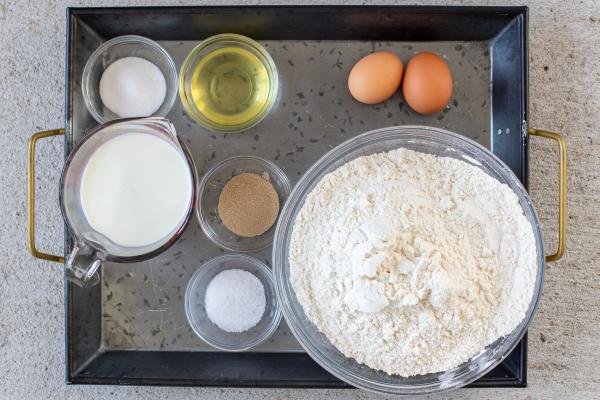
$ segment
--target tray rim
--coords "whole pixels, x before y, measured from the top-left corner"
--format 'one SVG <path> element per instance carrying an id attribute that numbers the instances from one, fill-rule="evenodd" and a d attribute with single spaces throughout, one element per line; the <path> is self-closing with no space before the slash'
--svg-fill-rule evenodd
<path id="1" fill-rule="evenodd" d="M 64 144 L 64 155 L 67 156 L 72 146 L 70 124 L 73 109 L 71 96 L 70 63 L 75 38 L 73 34 L 74 20 L 77 16 L 105 14 L 119 12 L 129 14 L 148 12 L 186 13 L 191 12 L 230 10 L 244 8 L 249 10 L 264 9 L 271 9 L 297 11 L 316 11 L 329 12 L 337 10 L 359 11 L 379 13 L 401 12 L 408 13 L 440 13 L 456 15 L 466 14 L 470 15 L 487 14 L 508 14 L 521 19 L 522 27 L 520 34 L 523 61 L 520 65 L 522 80 L 521 104 L 523 123 L 526 132 L 529 106 L 528 75 L 528 20 L 529 8 L 525 6 L 461 6 L 415 5 L 270 5 L 205 5 L 201 6 L 150 6 L 128 7 L 66 7 L 65 89 L 65 120 L 66 132 Z M 173 386 L 240 387 L 267 388 L 354 388 L 334 377 L 331 381 L 309 381 L 303 382 L 276 380 L 264 380 L 259 383 L 255 382 L 241 381 L 224 383 L 182 378 L 133 378 L 93 377 L 78 373 L 71 368 L 72 354 L 69 344 L 69 335 L 71 331 L 72 285 L 65 278 L 64 285 L 65 319 L 65 379 L 67 384 L 134 385 Z M 519 378 L 495 379 L 473 382 L 465 387 L 527 387 L 527 331 L 519 344 L 522 348 L 519 372 Z M 528 136 L 524 134 L 521 149 L 522 172 L 520 178 L 527 190 L 529 186 Z M 88 366 L 106 354 L 112 353 L 129 352 L 116 350 L 101 351 L 95 357 L 87 361 L 77 372 L 83 371 Z M 71 236 L 65 224 L 64 229 L 64 244 L 65 254 L 71 243 Z M 152 350 L 138 353 L 154 353 Z M 160 354 L 182 352 L 164 352 Z M 503 385 L 497 386 L 500 381 Z M 259 355 L 263 353 L 251 353 Z"/>

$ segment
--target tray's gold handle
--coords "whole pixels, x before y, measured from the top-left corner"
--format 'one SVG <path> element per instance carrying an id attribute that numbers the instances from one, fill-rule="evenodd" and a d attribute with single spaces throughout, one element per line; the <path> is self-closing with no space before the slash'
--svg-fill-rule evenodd
<path id="1" fill-rule="evenodd" d="M 566 247 L 566 224 L 567 202 L 567 154 L 566 143 L 563 137 L 557 133 L 530 128 L 528 131 L 529 135 L 537 136 L 555 140 L 559 146 L 560 164 L 559 187 L 559 206 L 558 241 L 558 245 L 554 254 L 546 256 L 546 261 L 551 262 L 559 260 L 564 254 Z"/>
<path id="2" fill-rule="evenodd" d="M 30 253 L 35 257 L 41 259 L 60 263 L 64 263 L 64 257 L 50 254 L 38 251 L 36 247 L 35 234 L 35 152 L 36 142 L 40 139 L 53 136 L 64 135 L 64 129 L 56 129 L 52 130 L 38 132 L 32 135 L 29 141 L 28 162 L 28 246 Z"/>

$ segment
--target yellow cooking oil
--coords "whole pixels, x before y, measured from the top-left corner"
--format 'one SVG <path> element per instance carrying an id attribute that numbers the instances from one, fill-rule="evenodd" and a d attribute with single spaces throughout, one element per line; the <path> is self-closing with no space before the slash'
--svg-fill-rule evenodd
<path id="1" fill-rule="evenodd" d="M 199 61 L 192 73 L 191 82 L 191 95 L 193 103 L 204 116 L 215 124 L 228 125 L 234 125 L 243 124 L 253 119 L 267 106 L 270 83 L 267 70 L 259 58 L 246 49 L 237 47 L 223 47 L 210 52 Z"/>

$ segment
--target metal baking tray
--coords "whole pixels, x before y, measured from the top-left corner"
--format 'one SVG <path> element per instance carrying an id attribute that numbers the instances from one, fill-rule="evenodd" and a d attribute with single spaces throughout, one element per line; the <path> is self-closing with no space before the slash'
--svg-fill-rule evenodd
<path id="1" fill-rule="evenodd" d="M 94 122 L 83 104 L 80 82 L 84 65 L 91 52 L 103 41 L 124 34 L 138 34 L 160 42 L 180 66 L 185 55 L 201 40 L 216 33 L 233 32 L 251 37 L 262 43 L 274 58 L 280 77 L 280 93 L 275 107 L 263 122 L 242 134 L 221 134 L 208 132 L 188 118 L 178 103 L 168 116 L 189 147 L 197 165 L 199 175 L 216 162 L 232 155 L 255 154 L 276 162 L 294 183 L 322 154 L 343 141 L 362 132 L 391 125 L 421 124 L 445 128 L 465 135 L 486 146 L 499 156 L 527 186 L 528 180 L 526 127 L 527 115 L 527 8 L 521 7 L 404 7 L 272 6 L 268 7 L 76 8 L 67 9 L 66 129 L 65 156 Z M 195 385 L 274 387 L 348 387 L 314 363 L 297 343 L 283 321 L 272 339 L 248 353 L 227 353 L 216 351 L 197 338 L 187 324 L 182 300 L 188 279 L 202 262 L 224 251 L 206 239 L 195 220 L 176 244 L 157 258 L 136 264 L 105 264 L 100 285 L 84 290 L 66 281 L 66 382 L 76 384 Z M 378 49 L 392 50 L 406 62 L 415 51 L 430 50 L 446 56 L 455 79 L 455 92 L 449 107 L 439 114 L 425 117 L 410 111 L 399 93 L 381 105 L 365 106 L 353 101 L 347 92 L 346 81 L 349 69 L 361 56 Z M 526 386 L 526 336 L 503 363 L 471 386 Z M 270 248 L 254 255 L 270 264 Z M 65 249 L 71 248 L 67 232 Z"/>

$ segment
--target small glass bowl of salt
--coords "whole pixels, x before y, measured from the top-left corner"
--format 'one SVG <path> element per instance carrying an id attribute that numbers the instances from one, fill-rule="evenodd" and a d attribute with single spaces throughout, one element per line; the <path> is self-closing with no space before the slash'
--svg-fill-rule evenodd
<path id="1" fill-rule="evenodd" d="M 161 46 L 153 40 L 138 35 L 127 35 L 114 38 L 103 43 L 91 54 L 83 70 L 81 85 L 84 102 L 91 116 L 100 124 L 119 118 L 137 118 L 154 116 L 165 117 L 172 108 L 178 93 L 178 75 L 176 66 L 170 54 Z"/>
<path id="2" fill-rule="evenodd" d="M 280 307 L 276 297 L 271 269 L 255 258 L 238 254 L 228 254 L 211 259 L 200 266 L 189 281 L 185 295 L 185 310 L 188 321 L 195 333 L 208 344 L 218 349 L 228 351 L 244 351 L 257 346 L 270 338 L 277 328 L 281 319 Z"/>

